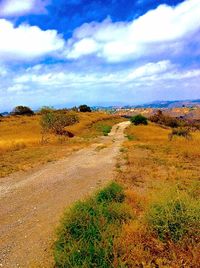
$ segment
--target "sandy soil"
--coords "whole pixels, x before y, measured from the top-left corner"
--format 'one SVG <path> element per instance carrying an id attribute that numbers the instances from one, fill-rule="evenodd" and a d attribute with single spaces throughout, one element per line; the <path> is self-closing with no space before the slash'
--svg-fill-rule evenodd
<path id="1" fill-rule="evenodd" d="M 124 122 L 114 126 L 109 136 L 100 138 L 91 146 L 74 153 L 62 160 L 44 166 L 37 170 L 33 170 L 27 173 L 20 173 L 1 179 L 0 184 L 0 233 L 1 237 L 0 244 L 0 267 L 5 267 L 9 268 L 16 267 L 53 267 L 52 246 L 55 236 L 55 230 L 57 226 L 65 208 L 74 202 L 84 197 L 116 176 L 114 171 L 117 157 L 121 145 L 124 139 L 124 129 L 128 126 L 129 122 Z"/>

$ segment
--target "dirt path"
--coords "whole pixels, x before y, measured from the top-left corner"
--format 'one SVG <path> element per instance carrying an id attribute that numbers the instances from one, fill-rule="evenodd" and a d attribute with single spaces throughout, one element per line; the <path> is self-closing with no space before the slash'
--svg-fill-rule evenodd
<path id="1" fill-rule="evenodd" d="M 52 267 L 53 258 L 52 257 L 51 246 L 54 239 L 55 229 L 63 212 L 64 208 L 93 191 L 97 188 L 113 178 L 116 160 L 121 144 L 124 139 L 124 129 L 128 126 L 129 122 L 124 122 L 114 126 L 109 136 L 101 138 L 94 144 L 88 148 L 81 150 L 62 160 L 47 165 L 38 170 L 31 173 L 18 174 L 2 179 L 0 187 L 0 231 L 1 235 L 0 246 L 0 267 L 5 267 L 9 268 L 18 267 Z"/>

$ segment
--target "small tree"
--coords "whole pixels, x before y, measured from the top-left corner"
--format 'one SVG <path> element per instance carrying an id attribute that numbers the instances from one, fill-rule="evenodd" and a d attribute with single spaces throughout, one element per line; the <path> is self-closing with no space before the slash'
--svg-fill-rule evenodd
<path id="1" fill-rule="evenodd" d="M 72 125 L 78 122 L 78 118 L 76 114 L 71 113 L 67 114 L 63 112 L 56 112 L 50 111 L 52 112 L 45 113 L 42 115 L 40 123 L 42 128 L 42 132 L 43 134 L 47 133 L 51 133 L 59 135 L 68 135 L 69 137 L 69 132 L 65 131 L 64 128 L 68 126 Z"/>
<path id="2" fill-rule="evenodd" d="M 134 116 L 130 118 L 130 120 L 134 125 L 138 125 L 142 124 L 143 125 L 147 125 L 148 123 L 147 118 L 140 114 L 135 116 Z"/>
<path id="3" fill-rule="evenodd" d="M 34 113 L 29 107 L 25 106 L 19 106 L 15 107 L 11 113 L 13 115 L 26 115 L 30 116 L 35 114 Z"/>
<path id="4" fill-rule="evenodd" d="M 85 105 L 81 105 L 80 107 L 79 105 L 79 111 L 82 112 L 91 112 L 91 108 L 89 106 Z"/>

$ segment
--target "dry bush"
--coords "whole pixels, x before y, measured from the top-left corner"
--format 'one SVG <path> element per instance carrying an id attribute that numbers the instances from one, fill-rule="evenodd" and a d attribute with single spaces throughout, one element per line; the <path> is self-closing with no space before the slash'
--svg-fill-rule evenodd
<path id="1" fill-rule="evenodd" d="M 183 267 L 198 268 L 200 265 L 200 258 L 199 252 L 200 248 L 196 242 L 193 246 L 187 239 L 181 241 L 181 243 L 177 244 L 173 242 L 169 242 L 165 243 L 159 240 L 155 234 L 150 232 L 147 225 L 146 226 L 140 222 L 135 221 L 130 224 L 124 225 L 121 236 L 120 238 L 116 239 L 115 244 L 115 256 L 119 256 L 115 260 L 115 267 L 145 267 L 154 268 L 161 267 L 169 267 L 167 268 L 176 267 L 176 268 Z"/>
<path id="2" fill-rule="evenodd" d="M 150 117 L 149 118 L 150 121 L 158 124 L 163 125 L 174 128 L 176 128 L 180 126 L 181 126 L 181 121 L 177 119 L 163 114 L 162 111 L 158 110 L 156 114 L 155 114 Z"/>
<path id="3" fill-rule="evenodd" d="M 191 140 L 192 138 L 192 136 L 189 129 L 187 128 L 174 128 L 173 130 L 172 128 L 172 132 L 168 135 L 170 142 L 173 138 L 173 137 L 177 136 L 178 137 L 183 137 L 187 139 L 187 140 Z"/>

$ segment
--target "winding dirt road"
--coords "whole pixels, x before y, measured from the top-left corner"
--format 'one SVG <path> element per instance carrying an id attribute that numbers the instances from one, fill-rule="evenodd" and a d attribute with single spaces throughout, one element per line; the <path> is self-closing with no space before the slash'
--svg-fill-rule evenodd
<path id="1" fill-rule="evenodd" d="M 38 170 L 22 174 L 15 174 L 6 178 L 1 179 L 0 184 L 0 267 L 12 268 L 15 267 L 52 267 L 53 263 L 52 251 L 51 246 L 55 238 L 55 229 L 63 212 L 64 208 L 87 195 L 113 178 L 116 159 L 121 145 L 124 139 L 124 130 L 129 124 L 129 122 L 123 122 L 114 126 L 109 136 L 100 138 L 91 146 L 74 153 L 70 156 L 54 163 L 50 163 L 42 167 Z"/>

